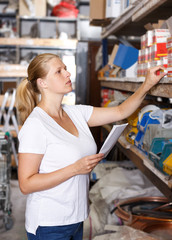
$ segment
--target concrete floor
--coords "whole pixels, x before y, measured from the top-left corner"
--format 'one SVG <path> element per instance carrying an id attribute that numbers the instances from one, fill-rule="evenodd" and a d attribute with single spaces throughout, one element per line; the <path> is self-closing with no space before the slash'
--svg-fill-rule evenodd
<path id="1" fill-rule="evenodd" d="M 27 240 L 24 224 L 25 220 L 24 219 L 25 210 L 26 196 L 25 196 L 20 192 L 17 180 L 11 180 L 11 195 L 12 209 L 12 213 L 13 223 L 14 221 L 13 227 L 9 230 L 5 230 L 3 225 L 2 224 L 2 219 L 0 222 L 0 240 Z M 3 214 L 1 213 L 0 213 L 1 216 Z"/>

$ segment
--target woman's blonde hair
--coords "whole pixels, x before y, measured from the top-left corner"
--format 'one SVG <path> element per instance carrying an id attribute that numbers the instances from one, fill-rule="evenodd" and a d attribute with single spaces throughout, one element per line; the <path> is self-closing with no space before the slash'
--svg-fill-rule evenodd
<path id="1" fill-rule="evenodd" d="M 40 92 L 37 85 L 37 79 L 40 78 L 45 78 L 49 70 L 49 67 L 47 63 L 52 59 L 55 58 L 59 58 L 57 55 L 48 53 L 44 53 L 46 54 L 41 54 L 35 57 L 30 63 L 27 70 L 28 77 L 22 80 L 18 87 L 17 86 L 16 99 L 16 105 L 18 112 L 20 123 L 22 124 L 24 123 L 26 119 L 32 111 L 34 107 L 38 104 Z"/>

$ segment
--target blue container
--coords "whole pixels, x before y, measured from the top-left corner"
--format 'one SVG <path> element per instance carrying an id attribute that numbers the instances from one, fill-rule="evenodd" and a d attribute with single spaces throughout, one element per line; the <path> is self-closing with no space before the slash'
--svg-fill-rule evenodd
<path id="1" fill-rule="evenodd" d="M 135 139 L 134 144 L 146 154 L 148 154 L 148 152 L 144 149 L 143 144 L 143 142 L 144 136 L 148 126 L 151 124 L 160 124 L 160 122 L 156 119 L 154 119 L 150 118 L 150 112 L 145 112 L 147 113 L 144 113 L 142 118 L 140 122 L 138 120 L 137 129 L 138 127 L 138 132 Z"/>
<path id="2" fill-rule="evenodd" d="M 151 145 L 149 153 L 149 159 L 153 162 L 155 167 L 165 174 L 163 170 L 163 163 L 166 159 L 172 152 L 172 139 L 162 138 L 154 138 Z"/>

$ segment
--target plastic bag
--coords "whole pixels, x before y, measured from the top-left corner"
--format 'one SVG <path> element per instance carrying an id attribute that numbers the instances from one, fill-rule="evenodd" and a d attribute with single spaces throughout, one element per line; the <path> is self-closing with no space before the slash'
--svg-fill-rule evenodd
<path id="1" fill-rule="evenodd" d="M 109 233 L 104 235 L 98 236 L 96 236 L 93 240 L 127 240 L 159 240 L 163 240 L 162 238 L 156 237 L 154 236 L 139 230 L 137 230 L 133 228 L 126 226 L 107 226 L 106 225 L 105 230 L 113 231 L 117 231 L 114 233 Z"/>
<path id="2" fill-rule="evenodd" d="M 74 2 L 74 1 L 69 2 L 63 1 L 61 2 L 53 8 L 51 15 L 54 16 L 61 17 L 76 18 L 78 14 L 79 10 L 75 7 Z"/>

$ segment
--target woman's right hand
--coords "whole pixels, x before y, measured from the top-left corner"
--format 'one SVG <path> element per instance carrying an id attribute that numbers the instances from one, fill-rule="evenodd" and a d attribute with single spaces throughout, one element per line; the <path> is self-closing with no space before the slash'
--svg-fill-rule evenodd
<path id="1" fill-rule="evenodd" d="M 84 157 L 80 159 L 74 163 L 74 167 L 76 172 L 76 175 L 81 174 L 85 174 L 90 173 L 93 169 L 99 162 L 100 161 L 103 159 L 104 155 L 105 154 L 99 153 L 97 154 L 91 155 Z"/>

